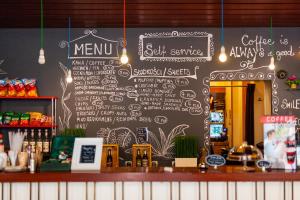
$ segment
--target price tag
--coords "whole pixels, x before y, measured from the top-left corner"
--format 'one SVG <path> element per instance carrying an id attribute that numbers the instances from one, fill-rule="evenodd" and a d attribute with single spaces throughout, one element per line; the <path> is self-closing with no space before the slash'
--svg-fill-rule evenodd
<path id="1" fill-rule="evenodd" d="M 256 163 L 257 167 L 261 169 L 267 169 L 271 167 L 271 163 L 269 161 L 265 160 L 258 160 Z"/>
<path id="2" fill-rule="evenodd" d="M 224 157 L 221 156 L 216 154 L 211 154 L 213 155 L 206 156 L 205 161 L 207 165 L 212 166 L 215 168 L 219 167 L 217 166 L 222 166 L 226 164 L 226 159 L 225 161 Z"/>

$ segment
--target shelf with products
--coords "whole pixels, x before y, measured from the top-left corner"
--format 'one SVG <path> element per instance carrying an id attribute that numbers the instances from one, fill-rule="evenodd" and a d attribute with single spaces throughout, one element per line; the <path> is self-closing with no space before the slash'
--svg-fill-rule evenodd
<path id="1" fill-rule="evenodd" d="M 56 99 L 57 101 L 58 97 L 54 96 L 35 96 L 37 97 L 33 96 L 22 96 L 24 97 L 20 96 L 2 96 L 1 95 L 0 100 L 52 100 Z"/>
<path id="2" fill-rule="evenodd" d="M 18 125 L 14 126 L 10 125 L 0 125 L 0 128 L 33 128 L 46 129 L 53 128 L 57 128 L 57 125 L 39 125 L 41 126 L 37 125 Z"/>
<path id="3" fill-rule="evenodd" d="M 17 128 L 25 128 L 46 129 L 51 129 L 51 132 L 52 136 L 56 135 L 57 124 L 56 121 L 56 109 L 57 101 L 58 97 L 54 96 L 27 96 L 23 97 L 17 96 L 4 96 L 0 97 L 0 102 L 4 102 L 3 103 L 0 107 L 0 112 L 3 112 L 3 110 L 8 110 L 13 107 L 16 110 L 18 106 L 20 110 L 21 110 L 34 107 L 37 105 L 41 106 L 45 111 L 45 107 L 47 111 L 39 112 L 42 113 L 46 113 L 45 115 L 43 114 L 41 115 L 49 117 L 49 119 L 51 119 L 50 123 L 47 123 L 47 125 L 41 125 L 34 123 L 34 125 L 29 123 L 30 124 L 11 124 L 5 123 L 1 125 L 0 124 L 0 128 L 12 129 Z M 27 101 L 31 101 L 29 105 L 27 105 Z M 49 111 L 49 104 L 51 105 L 51 109 Z M 36 105 L 32 104 L 32 102 L 36 102 Z M 20 122 L 22 117 L 20 115 Z M 25 102 L 25 104 L 23 103 L 18 103 L 21 102 Z M 43 102 L 44 103 L 39 103 L 39 102 Z M 29 113 L 27 112 L 22 112 L 25 113 Z M 36 108 L 32 109 L 35 110 Z M 47 119 L 46 122 L 48 122 Z"/>

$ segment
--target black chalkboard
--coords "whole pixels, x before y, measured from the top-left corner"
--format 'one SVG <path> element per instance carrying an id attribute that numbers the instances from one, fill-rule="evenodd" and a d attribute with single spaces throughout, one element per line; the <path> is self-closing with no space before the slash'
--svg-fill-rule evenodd
<path id="1" fill-rule="evenodd" d="M 59 128 L 74 127 L 86 128 L 87 135 L 91 137 L 100 136 L 104 138 L 104 143 L 119 143 L 121 161 L 131 160 L 131 145 L 138 142 L 136 127 L 148 127 L 149 133 L 149 142 L 153 147 L 153 160 L 159 160 L 160 164 L 170 164 L 174 156 L 174 137 L 185 135 L 194 135 L 198 137 L 201 145 L 209 140 L 208 124 L 209 104 L 209 80 L 270 80 L 272 84 L 272 114 L 286 115 L 291 114 L 299 117 L 300 111 L 300 93 L 296 91 L 288 91 L 285 81 L 276 77 L 276 72 L 269 70 L 267 66 L 270 61 L 270 52 L 274 49 L 276 70 L 284 69 L 290 74 L 300 75 L 298 70 L 299 60 L 296 55 L 299 50 L 300 42 L 298 38 L 300 32 L 300 28 L 274 28 L 273 34 L 274 41 L 270 41 L 269 28 L 229 28 L 225 30 L 225 45 L 228 59 L 226 63 L 220 64 L 217 58 L 220 46 L 219 39 L 219 30 L 212 28 L 180 28 L 176 29 L 162 28 L 128 29 L 127 36 L 127 50 L 131 65 L 120 65 L 119 59 L 122 49 L 122 29 L 71 29 L 70 43 L 68 43 L 68 29 L 45 29 L 45 47 L 46 65 L 39 65 L 37 61 L 40 47 L 39 39 L 39 29 L 0 29 L 0 36 L 0 69 L 1 78 L 37 78 L 38 89 L 40 95 L 53 95 L 59 97 L 57 108 L 57 117 Z M 18 111 L 45 111 L 36 104 L 22 106 L 17 102 L 13 105 L 1 104 L 1 111 L 13 110 Z M 73 83 L 65 83 L 65 77 L 68 69 L 72 69 Z M 270 44 L 274 42 L 274 48 Z M 68 57 L 68 45 L 70 52 Z"/>
<path id="2" fill-rule="evenodd" d="M 83 145 L 81 146 L 80 157 L 80 163 L 86 163 L 84 164 L 90 163 L 94 163 L 95 161 L 96 145 Z"/>

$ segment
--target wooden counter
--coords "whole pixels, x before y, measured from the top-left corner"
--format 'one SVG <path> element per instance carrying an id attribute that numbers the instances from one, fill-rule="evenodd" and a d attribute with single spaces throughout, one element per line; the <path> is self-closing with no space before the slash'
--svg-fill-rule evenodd
<path id="1" fill-rule="evenodd" d="M 197 168 L 175 168 L 173 173 L 163 171 L 163 168 L 155 168 L 147 170 L 143 168 L 120 168 L 104 169 L 100 172 L 44 172 L 32 174 L 28 172 L 24 173 L 0 173 L 0 199 L 5 200 L 106 200 L 200 200 L 296 200 L 300 199 L 300 172 L 289 172 L 281 170 L 273 171 L 264 173 L 259 171 L 253 172 L 248 172 L 238 171 L 236 167 L 228 166 L 216 170 L 210 169 L 205 173 L 201 173 Z"/>
<path id="2" fill-rule="evenodd" d="M 28 172 L 16 173 L 6 173 L 4 172 L 0 173 L 0 182 L 91 182 L 106 182 L 129 181 L 188 181 L 214 181 L 218 182 L 241 181 L 250 181 L 254 182 L 259 181 L 300 181 L 300 171 L 293 171 L 295 172 L 280 170 L 274 170 L 270 172 L 263 172 L 259 171 L 253 172 L 245 172 L 237 169 L 237 167 L 225 166 L 227 167 L 222 167 L 217 170 L 211 168 L 202 174 L 199 169 L 193 168 L 174 168 L 172 172 L 165 172 L 163 168 L 151 168 L 147 169 L 143 168 L 125 168 L 127 167 L 104 169 L 100 172 L 96 171 L 76 172 L 39 172 L 32 174 Z"/>

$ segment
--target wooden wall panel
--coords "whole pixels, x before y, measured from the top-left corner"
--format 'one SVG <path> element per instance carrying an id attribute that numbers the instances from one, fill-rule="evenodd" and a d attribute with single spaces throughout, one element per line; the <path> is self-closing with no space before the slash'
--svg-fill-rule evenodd
<path id="1" fill-rule="evenodd" d="M 220 0 L 127 0 L 127 23 L 128 27 L 220 27 Z M 46 0 L 44 5 L 45 11 L 45 27 L 67 27 L 67 18 L 70 16 L 72 20 L 72 27 L 122 27 L 122 17 L 123 0 Z M 236 0 L 225 0 L 224 20 L 226 27 L 262 27 L 269 26 L 269 22 L 270 16 L 273 16 L 273 25 L 279 27 L 296 27 L 300 25 L 300 2 L 296 0 L 254 0 L 250 1 Z M 19 27 L 23 28 L 34 27 L 39 27 L 40 13 L 40 8 L 39 1 L 33 0 L 4 0 L 0 2 L 0 28 L 8 27 L 12 28 Z"/>

